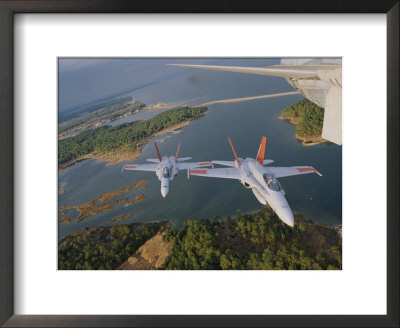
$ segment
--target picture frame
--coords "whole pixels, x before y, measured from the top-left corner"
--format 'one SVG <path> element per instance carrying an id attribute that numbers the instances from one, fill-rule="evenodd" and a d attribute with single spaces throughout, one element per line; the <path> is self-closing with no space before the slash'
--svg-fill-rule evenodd
<path id="1" fill-rule="evenodd" d="M 180 1 L 116 1 L 109 0 L 84 2 L 74 1 L 17 1 L 5 0 L 0 2 L 0 102 L 2 118 L 0 122 L 0 145 L 3 153 L 0 159 L 0 204 L 2 211 L 0 226 L 0 323 L 6 327 L 60 326 L 77 327 L 107 327 L 111 326 L 126 327 L 147 327 L 172 326 L 181 327 L 218 326 L 251 327 L 255 326 L 278 327 L 296 327 L 303 326 L 316 327 L 339 326 L 364 327 L 399 327 L 399 287 L 398 283 L 399 233 L 399 210 L 397 202 L 399 194 L 399 97 L 398 93 L 399 81 L 399 1 L 392 0 L 380 1 L 323 1 L 313 0 L 305 2 L 296 0 L 274 1 L 207 1 L 187 3 Z M 13 82 L 13 16 L 18 13 L 385 13 L 387 17 L 387 242 L 387 315 L 350 316 L 336 315 L 299 315 L 283 316 L 277 315 L 233 316 L 219 315 L 215 316 L 197 315 L 193 316 L 183 315 L 119 315 L 115 316 L 81 315 L 14 315 L 14 309 L 13 230 L 14 176 L 19 173 L 14 171 Z"/>

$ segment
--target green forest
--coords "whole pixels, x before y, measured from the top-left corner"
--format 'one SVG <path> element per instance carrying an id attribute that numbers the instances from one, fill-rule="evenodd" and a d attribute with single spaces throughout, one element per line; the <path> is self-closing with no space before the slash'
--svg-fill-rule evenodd
<path id="1" fill-rule="evenodd" d="M 99 228 L 102 232 L 95 231 L 91 234 L 80 233 L 77 238 L 67 237 L 59 247 L 58 260 L 58 269 L 63 270 L 105 270 L 114 269 L 124 262 L 130 256 L 143 244 L 150 238 L 154 236 L 161 228 L 165 226 L 166 221 L 162 221 L 157 223 L 121 225 L 117 225 L 110 227 Z M 98 235 L 103 233 L 103 237 Z"/>
<path id="2" fill-rule="evenodd" d="M 136 122 L 126 123 L 113 127 L 109 126 L 105 126 L 93 129 L 89 129 L 75 136 L 59 140 L 58 147 L 58 163 L 62 164 L 85 155 L 119 151 L 122 152 L 134 151 L 140 141 L 164 129 L 185 121 L 196 118 L 204 114 L 207 109 L 206 107 L 180 107 L 159 114 L 148 120 Z"/>
<path id="3" fill-rule="evenodd" d="M 177 270 L 197 270 L 204 269 L 221 270 L 337 270 L 342 268 L 341 237 L 335 227 L 323 224 L 316 224 L 295 213 L 296 225 L 292 228 L 282 223 L 271 209 L 267 208 L 255 214 L 242 214 L 235 218 L 186 220 L 182 229 L 172 229 L 169 222 L 120 224 L 112 226 L 82 229 L 76 233 L 66 237 L 60 241 L 58 261 L 60 270 L 74 270 L 115 269 L 135 253 L 138 248 L 158 232 L 164 232 L 163 240 L 172 244 L 171 251 L 160 269 Z"/>
<path id="4" fill-rule="evenodd" d="M 297 124 L 296 129 L 296 135 L 302 137 L 314 137 L 321 136 L 323 123 L 324 113 L 324 109 L 315 104 L 307 99 L 302 99 L 296 103 L 289 106 L 282 111 L 281 117 L 285 119 L 289 119 L 293 120 L 293 123 Z"/>
<path id="5" fill-rule="evenodd" d="M 163 238 L 167 241 L 172 241 L 172 249 L 161 269 L 183 269 L 187 270 L 212 269 L 229 269 L 242 270 L 246 269 L 267 270 L 327 270 L 341 269 L 341 239 L 333 228 L 326 225 L 315 224 L 296 214 L 296 224 L 293 229 L 282 223 L 273 211 L 268 208 L 255 214 L 244 214 L 235 219 L 193 220 L 186 221 L 183 230 L 169 230 Z"/>

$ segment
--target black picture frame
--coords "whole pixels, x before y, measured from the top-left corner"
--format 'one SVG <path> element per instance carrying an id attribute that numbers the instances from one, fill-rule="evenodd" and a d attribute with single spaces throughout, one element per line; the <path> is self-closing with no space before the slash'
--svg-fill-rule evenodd
<path id="1" fill-rule="evenodd" d="M 273 0 L 269 1 L 245 0 L 166 1 L 162 0 L 95 0 L 89 1 L 59 0 L 40 0 L 36 1 L 0 0 L 0 147 L 2 153 L 0 158 L 0 323 L 5 327 L 186 327 L 206 326 L 211 327 L 337 327 L 399 327 L 399 172 L 399 0 Z M 13 18 L 15 13 L 385 13 L 387 18 L 387 243 L 387 315 L 368 315 L 364 316 L 352 315 L 294 315 L 290 316 L 272 315 L 241 316 L 215 315 L 197 315 L 193 316 L 183 315 L 119 315 L 115 316 L 85 315 L 14 315 L 13 242 L 14 173 L 13 157 L 14 153 L 13 136 Z"/>

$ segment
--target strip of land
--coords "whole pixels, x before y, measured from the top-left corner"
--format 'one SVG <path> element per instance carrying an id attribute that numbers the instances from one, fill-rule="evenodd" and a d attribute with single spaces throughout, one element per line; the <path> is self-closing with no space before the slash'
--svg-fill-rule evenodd
<path id="1" fill-rule="evenodd" d="M 139 195 L 136 195 L 135 199 L 132 200 L 128 202 L 126 202 L 124 206 L 126 207 L 131 206 L 139 202 L 144 200 L 146 198 L 145 195 L 141 194 L 137 194 Z"/>
<path id="2" fill-rule="evenodd" d="M 59 224 L 63 224 L 70 223 L 70 222 L 72 218 L 72 216 L 65 216 L 67 217 L 63 217 L 59 222 Z"/>
<path id="3" fill-rule="evenodd" d="M 124 188 L 111 192 L 105 193 L 100 195 L 97 199 L 98 200 L 103 202 L 118 196 L 124 193 L 132 190 L 141 186 L 145 185 L 148 182 L 145 180 L 140 180 L 140 181 L 128 187 Z"/>
<path id="4" fill-rule="evenodd" d="M 70 209 L 76 209 L 79 214 L 76 223 L 78 223 L 87 219 L 94 215 L 110 210 L 115 206 L 122 203 L 125 203 L 125 206 L 130 206 L 145 199 L 145 196 L 142 194 L 137 195 L 134 199 L 128 202 L 128 197 L 123 198 L 111 201 L 108 201 L 120 195 L 136 188 L 145 186 L 147 182 L 146 180 L 142 180 L 128 187 L 106 193 L 100 195 L 94 199 L 86 203 L 78 205 L 72 206 L 62 205 L 58 212 L 62 215 L 66 215 Z M 60 219 L 59 223 L 70 223 L 72 216 L 67 216 Z M 114 218 L 112 222 L 124 219 L 127 217 L 118 217 Z"/>
<path id="5" fill-rule="evenodd" d="M 129 214 L 125 214 L 117 216 L 107 221 L 110 223 L 113 223 L 114 222 L 123 220 L 129 217 L 133 216 L 133 213 L 127 213 Z"/>
<path id="6" fill-rule="evenodd" d="M 300 94 L 300 92 L 298 91 L 295 91 L 291 92 L 286 92 L 282 93 L 265 95 L 248 97 L 238 98 L 227 99 L 221 100 L 217 100 L 205 103 L 199 106 L 209 106 L 220 103 L 235 103 L 259 99 L 271 98 L 283 96 L 293 95 Z"/>

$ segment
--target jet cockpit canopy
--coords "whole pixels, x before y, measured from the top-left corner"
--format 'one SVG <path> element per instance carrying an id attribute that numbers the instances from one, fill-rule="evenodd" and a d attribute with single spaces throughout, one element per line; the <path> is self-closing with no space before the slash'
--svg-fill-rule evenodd
<path id="1" fill-rule="evenodd" d="M 169 178 L 170 174 L 169 169 L 170 168 L 167 167 L 163 168 L 162 174 L 163 178 Z"/>
<path id="2" fill-rule="evenodd" d="M 266 183 L 268 188 L 272 190 L 277 192 L 281 190 L 281 186 L 278 180 L 273 176 L 271 174 L 265 173 L 263 176 L 263 178 L 265 182 Z"/>

